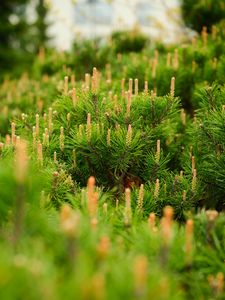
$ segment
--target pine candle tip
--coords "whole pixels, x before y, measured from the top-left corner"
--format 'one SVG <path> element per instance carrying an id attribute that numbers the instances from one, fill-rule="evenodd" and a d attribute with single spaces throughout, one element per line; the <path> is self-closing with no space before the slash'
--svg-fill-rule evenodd
<path id="1" fill-rule="evenodd" d="M 144 193 L 144 186 L 142 183 L 139 190 L 138 199 L 138 207 L 137 207 L 139 212 L 141 212 L 143 208 Z"/>
<path id="2" fill-rule="evenodd" d="M 192 156 L 191 160 L 192 162 L 192 171 L 194 174 L 195 166 L 195 156 Z"/>
<path id="3" fill-rule="evenodd" d="M 175 77 L 172 77 L 171 80 L 170 94 L 172 98 L 175 96 Z"/>
<path id="4" fill-rule="evenodd" d="M 132 127 L 130 123 L 128 126 L 128 127 L 126 139 L 126 145 L 129 146 L 131 144 L 132 140 Z"/>
<path id="5" fill-rule="evenodd" d="M 163 213 L 165 218 L 172 219 L 173 217 L 174 211 L 172 207 L 171 206 L 167 206 L 163 209 Z"/>
<path id="6" fill-rule="evenodd" d="M 186 227 L 190 230 L 192 230 L 194 223 L 195 222 L 191 219 L 188 219 L 186 223 Z"/>
<path id="7" fill-rule="evenodd" d="M 159 196 L 160 187 L 160 183 L 159 179 L 156 179 L 155 188 L 154 194 L 154 198 L 158 198 Z"/>
<path id="8" fill-rule="evenodd" d="M 160 145 L 160 141 L 158 138 L 157 143 L 156 158 L 156 162 L 159 163 L 160 157 L 160 151 L 161 153 Z"/>
<path id="9" fill-rule="evenodd" d="M 129 80 L 129 91 L 132 96 L 133 90 L 133 80 L 131 77 Z"/>
<path id="10" fill-rule="evenodd" d="M 138 79 L 135 79 L 135 96 L 139 95 L 138 94 Z"/>
<path id="11" fill-rule="evenodd" d="M 18 183 L 22 184 L 25 180 L 27 174 L 28 164 L 28 159 L 27 142 L 24 140 L 18 140 L 15 146 L 15 177 Z"/>
<path id="12" fill-rule="evenodd" d="M 90 187 L 96 186 L 95 185 L 95 177 L 94 176 L 90 176 L 88 180 L 87 186 Z"/>
<path id="13" fill-rule="evenodd" d="M 142 255 L 138 256 L 137 256 L 134 261 L 134 270 L 133 268 L 134 274 L 134 281 L 136 292 L 137 293 L 144 293 L 145 288 L 147 283 L 148 271 L 148 260 L 146 256 Z"/>
<path id="14" fill-rule="evenodd" d="M 150 229 L 156 231 L 157 230 L 155 226 L 155 224 L 156 218 L 155 213 L 151 212 L 153 213 L 150 213 L 148 219 L 148 223 L 150 227 Z"/>

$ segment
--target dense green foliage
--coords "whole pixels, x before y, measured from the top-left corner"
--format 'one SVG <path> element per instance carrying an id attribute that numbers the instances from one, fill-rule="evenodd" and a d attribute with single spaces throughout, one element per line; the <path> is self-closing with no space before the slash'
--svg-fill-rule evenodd
<path id="1" fill-rule="evenodd" d="M 116 33 L 108 44 L 101 45 L 101 41 L 77 41 L 71 52 L 59 53 L 51 49 L 42 50 L 35 58 L 29 74 L 25 73 L 18 79 L 5 78 L 0 89 L 0 299 L 50 300 L 73 299 L 154 299 L 159 300 L 224 299 L 225 253 L 225 202 L 224 198 L 225 190 L 225 84 L 225 33 L 221 24 L 212 35 L 198 37 L 192 44 L 186 44 L 179 47 L 157 45 L 153 49 L 145 42 L 139 47 L 143 37 L 137 35 L 128 48 Z M 125 41 L 129 34 L 125 32 Z"/>
<path id="2" fill-rule="evenodd" d="M 201 32 L 203 26 L 207 26 L 209 28 L 213 27 L 212 26 L 225 18 L 225 4 L 224 0 L 189 0 L 182 0 L 182 14 L 185 24 L 189 27 L 199 32 Z"/>
<path id="3" fill-rule="evenodd" d="M 115 49 L 116 53 L 133 52 L 140 52 L 147 45 L 148 41 L 147 37 L 143 34 L 142 34 L 138 28 L 137 28 L 130 31 L 118 31 L 113 33 L 112 36 L 112 44 Z"/>

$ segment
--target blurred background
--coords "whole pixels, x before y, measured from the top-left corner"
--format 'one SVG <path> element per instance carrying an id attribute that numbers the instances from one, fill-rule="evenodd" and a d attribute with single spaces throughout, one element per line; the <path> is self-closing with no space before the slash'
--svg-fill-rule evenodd
<path id="1" fill-rule="evenodd" d="M 137 28 L 143 32 L 151 41 L 155 42 L 159 41 L 166 44 L 179 43 L 186 41 L 192 37 L 196 32 L 200 32 L 203 25 L 208 27 L 224 18 L 225 10 L 225 0 L 108 0 L 9 0 L 0 0 L 0 7 L 1 18 L 0 31 L 0 67 L 3 74 L 17 69 L 23 70 L 29 67 L 40 48 L 45 47 L 53 48 L 59 51 L 69 50 L 73 49 L 73 44 L 82 39 L 95 39 L 101 36 L 104 42 L 113 32 L 120 30 L 125 31 Z"/>
<path id="2" fill-rule="evenodd" d="M 154 39 L 160 39 L 165 42 L 175 42 L 182 38 L 184 32 L 184 28 L 182 20 L 179 0 L 103 0 L 78 0 L 74 1 L 68 0 L 63 1 L 57 0 L 52 0 L 49 4 L 49 19 L 52 24 L 49 30 L 54 38 L 54 44 L 60 49 L 69 49 L 74 38 L 79 37 L 92 38 L 98 36 L 104 37 L 117 30 L 129 30 L 138 25 L 144 33 Z"/>

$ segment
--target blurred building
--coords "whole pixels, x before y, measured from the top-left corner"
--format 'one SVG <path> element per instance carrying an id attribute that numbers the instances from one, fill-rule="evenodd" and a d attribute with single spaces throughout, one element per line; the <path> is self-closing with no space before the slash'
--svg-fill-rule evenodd
<path id="1" fill-rule="evenodd" d="M 65 49 L 69 48 L 74 38 L 83 37 L 93 38 L 99 36 L 108 36 L 112 31 L 119 30 L 126 30 L 138 25 L 147 34 L 153 38 L 162 40 L 165 42 L 177 42 L 184 36 L 184 28 L 180 13 L 179 0 L 62 0 L 48 0 L 51 5 L 51 9 L 50 18 L 53 25 L 50 30 L 55 39 L 54 40 L 57 47 L 61 49 Z"/>

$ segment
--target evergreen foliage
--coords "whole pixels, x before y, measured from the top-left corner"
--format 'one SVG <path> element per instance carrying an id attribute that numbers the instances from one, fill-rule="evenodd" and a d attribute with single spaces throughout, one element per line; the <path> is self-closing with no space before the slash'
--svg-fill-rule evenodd
<path id="1" fill-rule="evenodd" d="M 60 53 L 43 47 L 36 57 L 31 72 L 22 74 L 18 79 L 5 78 L 0 87 L 0 261 L 0 299 L 94 299 L 151 299 L 162 300 L 209 299 L 224 300 L 225 204 L 224 200 L 225 186 L 224 128 L 225 120 L 225 79 L 224 36 L 223 26 L 219 25 L 209 35 L 204 28 L 202 36 L 195 39 L 191 43 L 179 47 L 158 45 L 154 48 L 145 45 L 142 51 L 117 53 L 116 42 L 102 46 L 99 41 L 78 41 L 71 52 Z"/>
<path id="2" fill-rule="evenodd" d="M 203 26 L 208 26 L 206 27 L 211 28 L 212 26 L 220 21 L 225 18 L 225 5 L 224 0 L 216 0 L 218 1 L 210 0 L 201 0 L 197 1 L 193 0 L 182 0 L 182 15 L 186 25 L 191 28 L 199 32 L 201 32 Z"/>

